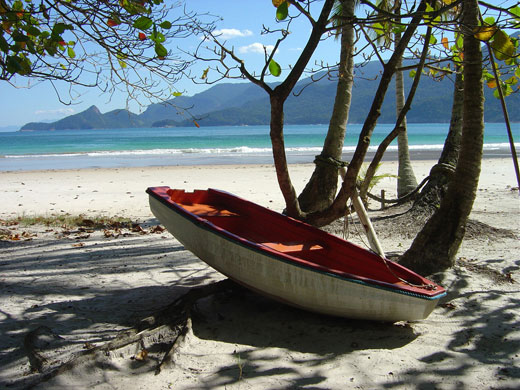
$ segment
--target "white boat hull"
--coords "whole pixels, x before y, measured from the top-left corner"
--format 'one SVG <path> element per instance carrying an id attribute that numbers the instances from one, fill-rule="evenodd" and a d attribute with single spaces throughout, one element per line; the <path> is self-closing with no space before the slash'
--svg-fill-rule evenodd
<path id="1" fill-rule="evenodd" d="M 356 280 L 296 265 L 286 259 L 247 245 L 237 237 L 236 240 L 210 228 L 173 210 L 153 197 L 150 197 L 150 206 L 153 213 L 172 235 L 190 251 L 210 266 L 243 286 L 267 296 L 294 306 L 315 312 L 350 318 L 396 322 L 404 320 L 418 320 L 426 318 L 438 303 L 438 298 L 427 298 L 381 286 L 372 285 Z"/>

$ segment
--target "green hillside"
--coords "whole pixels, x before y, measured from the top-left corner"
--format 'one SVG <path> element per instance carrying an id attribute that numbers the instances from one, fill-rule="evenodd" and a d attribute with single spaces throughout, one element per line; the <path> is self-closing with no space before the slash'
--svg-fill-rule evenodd
<path id="1" fill-rule="evenodd" d="M 222 83 L 193 96 L 181 96 L 164 103 L 150 105 L 143 114 L 137 115 L 125 110 L 117 110 L 102 114 L 95 105 L 83 112 L 52 123 L 30 123 L 23 126 L 21 130 L 97 129 L 110 128 L 193 126 L 191 116 L 195 116 L 201 126 L 246 125 L 268 125 L 270 121 L 270 109 L 267 93 L 253 83 Z M 285 123 L 290 124 L 324 124 L 329 122 L 337 86 L 334 81 L 325 78 L 313 84 L 307 79 L 299 82 L 294 90 L 300 96 L 290 96 L 285 105 Z M 421 81 L 411 109 L 407 116 L 408 123 L 435 123 L 450 122 L 453 84 L 449 77 L 439 82 L 424 76 Z M 376 90 L 381 69 L 377 63 L 370 63 L 362 68 L 357 68 L 349 119 L 349 123 L 363 123 L 368 113 Z M 500 103 L 493 95 L 493 91 L 485 86 L 485 122 L 502 122 L 503 118 Z M 393 83 L 387 93 L 379 120 L 380 123 L 393 123 L 396 117 L 395 108 L 395 91 Z M 510 119 L 514 122 L 520 122 L 520 111 L 516 109 L 520 104 L 520 93 L 507 97 Z M 405 89 L 408 90 L 412 82 L 411 78 L 405 76 Z M 183 110 L 189 110 L 190 115 L 185 114 Z"/>

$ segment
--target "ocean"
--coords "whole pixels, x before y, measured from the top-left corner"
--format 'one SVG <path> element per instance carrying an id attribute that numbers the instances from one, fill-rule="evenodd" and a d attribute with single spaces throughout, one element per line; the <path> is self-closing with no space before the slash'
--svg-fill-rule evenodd
<path id="1" fill-rule="evenodd" d="M 204 165 L 273 163 L 268 126 L 221 126 L 215 127 L 154 128 L 53 131 L 12 132 L 0 133 L 0 171 L 91 168 L 134 167 L 173 165 Z M 312 162 L 315 155 L 320 153 L 328 125 L 288 125 L 284 129 L 287 155 L 290 163 Z M 440 153 L 450 124 L 408 124 L 410 150 L 413 158 L 436 158 Z M 485 155 L 489 157 L 506 156 L 510 154 L 505 124 L 487 123 L 485 129 Z M 348 124 L 344 151 L 344 160 L 348 161 L 353 153 L 362 125 L 358 124 Z M 381 124 L 375 129 L 370 148 L 372 152 L 394 126 L 390 124 Z M 519 147 L 520 123 L 512 124 L 517 149 Z M 397 146 L 395 140 L 386 153 L 395 158 Z"/>

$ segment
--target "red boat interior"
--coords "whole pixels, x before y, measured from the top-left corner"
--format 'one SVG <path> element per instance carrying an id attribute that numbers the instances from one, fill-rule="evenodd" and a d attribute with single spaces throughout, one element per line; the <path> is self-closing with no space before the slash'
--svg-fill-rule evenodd
<path id="1" fill-rule="evenodd" d="M 429 293 L 419 286 L 432 283 L 413 272 L 362 248 L 308 225 L 284 216 L 260 206 L 227 193 L 214 190 L 188 192 L 160 187 L 153 189 L 156 193 L 181 207 L 187 211 L 234 235 L 258 245 L 293 257 L 295 262 L 299 262 L 303 265 L 312 265 L 324 271 L 344 275 L 353 275 L 357 278 L 374 280 L 395 285 L 400 285 L 407 290 L 429 295 L 437 295 L 439 291 Z M 409 284 L 399 279 L 405 279 Z"/>

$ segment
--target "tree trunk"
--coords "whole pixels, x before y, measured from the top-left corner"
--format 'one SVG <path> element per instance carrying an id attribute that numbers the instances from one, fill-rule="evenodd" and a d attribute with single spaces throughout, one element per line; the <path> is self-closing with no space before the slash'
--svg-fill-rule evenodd
<path id="1" fill-rule="evenodd" d="M 401 123 L 401 130 L 398 134 L 398 172 L 397 189 L 398 197 L 401 197 L 413 191 L 417 186 L 417 182 L 410 159 L 408 140 L 406 116 L 404 117 Z M 398 117 L 405 104 L 405 98 L 403 74 L 402 70 L 397 70 L 395 75 L 396 97 L 396 115 Z M 400 38 L 400 33 L 396 33 L 395 35 L 396 45 Z M 402 57 L 397 64 L 398 68 L 402 68 Z"/>
<path id="2" fill-rule="evenodd" d="M 300 219 L 304 219 L 305 215 L 300 208 L 296 192 L 291 182 L 286 158 L 283 132 L 284 120 L 284 104 L 306 67 L 314 52 L 321 40 L 322 35 L 326 32 L 330 14 L 334 4 L 334 0 L 325 0 L 319 18 L 314 24 L 309 38 L 301 54 L 285 80 L 272 90 L 265 83 L 261 83 L 265 90 L 269 93 L 271 106 L 270 136 L 272 144 L 274 162 L 280 189 L 286 202 L 286 212 L 289 216 Z"/>
<path id="3" fill-rule="evenodd" d="M 443 150 L 437 164 L 430 171 L 430 178 L 428 182 L 422 190 L 413 206 L 411 212 L 432 213 L 438 208 L 445 193 L 458 161 L 462 128 L 463 102 L 463 77 L 460 69 L 457 69 L 453 95 L 452 112 L 449 131 L 444 144 Z"/>
<path id="4" fill-rule="evenodd" d="M 472 208 L 476 194 L 481 165 L 484 132 L 483 111 L 484 102 L 482 76 L 482 56 L 480 42 L 474 37 L 472 32 L 478 25 L 478 0 L 464 0 L 463 5 L 464 47 L 464 85 L 463 118 L 461 145 L 458 163 L 452 180 L 448 186 L 448 190 L 439 208 L 416 237 L 409 250 L 405 252 L 401 259 L 402 264 L 422 274 L 428 274 L 446 269 L 454 264 L 456 254 L 464 236 L 466 223 Z"/>
<path id="5" fill-rule="evenodd" d="M 369 187 L 385 152 L 388 146 L 403 129 L 401 125 L 408 111 L 409 111 L 420 81 L 429 49 L 429 42 L 432 32 L 432 27 L 428 27 L 425 36 L 425 41 L 420 60 L 418 64 L 416 73 L 406 101 L 401 107 L 398 113 L 394 129 L 390 132 L 380 144 L 368 168 L 360 189 L 360 195 L 362 199 L 366 199 Z M 406 145 L 406 150 L 409 148 Z"/>
<path id="6" fill-rule="evenodd" d="M 324 226 L 344 215 L 347 200 L 351 197 L 356 188 L 356 180 L 360 169 L 370 144 L 370 139 L 378 120 L 386 92 L 394 74 L 397 66 L 397 60 L 402 57 L 405 49 L 416 30 L 422 19 L 422 14 L 427 6 L 424 0 L 419 5 L 416 13 L 408 25 L 404 34 L 396 49 L 386 64 L 377 90 L 372 103 L 370 110 L 361 130 L 357 146 L 338 194 L 330 207 L 325 210 L 311 213 L 307 216 L 306 221 L 311 224 L 318 226 Z"/>
<path id="7" fill-rule="evenodd" d="M 286 157 L 283 131 L 284 121 L 284 100 L 275 95 L 271 95 L 270 99 L 271 111 L 270 133 L 274 162 L 279 186 L 284 197 L 286 205 L 286 214 L 293 216 L 298 216 L 303 215 L 299 205 L 296 192 L 290 179 Z"/>
<path id="8" fill-rule="evenodd" d="M 338 167 L 337 162 L 341 159 L 352 94 L 354 61 L 353 56 L 355 33 L 352 24 L 347 24 L 341 28 L 341 47 L 337 88 L 333 110 L 327 134 L 321 154 L 315 160 L 315 169 L 309 181 L 299 197 L 300 206 L 304 211 L 311 212 L 326 209 L 333 201 L 337 192 L 338 178 Z M 347 0 L 342 2 L 342 16 L 349 18 L 354 16 L 355 0 Z"/>

